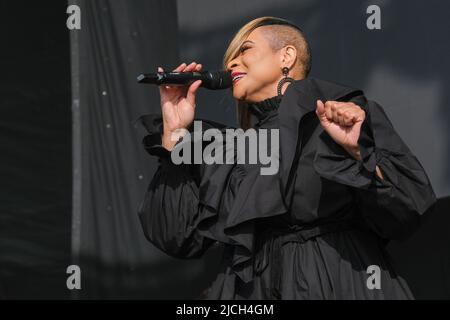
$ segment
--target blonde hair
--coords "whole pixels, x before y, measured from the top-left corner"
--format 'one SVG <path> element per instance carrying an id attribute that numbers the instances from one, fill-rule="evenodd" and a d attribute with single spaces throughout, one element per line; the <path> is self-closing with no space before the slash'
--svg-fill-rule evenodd
<path id="1" fill-rule="evenodd" d="M 287 20 L 269 16 L 255 19 L 249 22 L 240 29 L 235 35 L 231 41 L 225 53 L 223 61 L 224 70 L 230 62 L 239 55 L 239 50 L 242 44 L 248 37 L 252 31 L 261 26 L 270 26 L 265 35 L 269 38 L 270 45 L 275 52 L 287 45 L 293 45 L 297 50 L 298 55 L 297 60 L 297 65 L 300 66 L 303 79 L 307 77 L 311 68 L 311 55 L 309 45 L 301 29 Z M 244 129 L 250 128 L 250 113 L 247 104 L 243 101 L 237 101 L 237 116 L 240 126 Z"/>

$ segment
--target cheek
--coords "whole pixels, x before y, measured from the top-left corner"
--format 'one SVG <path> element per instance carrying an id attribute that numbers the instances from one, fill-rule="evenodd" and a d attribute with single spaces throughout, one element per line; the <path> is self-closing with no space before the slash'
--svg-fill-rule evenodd
<path id="1" fill-rule="evenodd" d="M 271 86 L 275 83 L 277 83 L 282 72 L 275 67 L 277 61 L 273 56 L 266 54 L 247 54 L 242 57 L 242 64 L 245 68 L 247 75 L 233 87 L 233 96 L 237 99 L 247 99 L 253 97 L 254 94 L 259 92 L 265 88 Z"/>
<path id="2" fill-rule="evenodd" d="M 265 55 L 260 56 L 252 56 L 246 57 L 244 63 L 248 69 L 248 74 L 253 80 L 259 82 L 262 86 L 273 82 L 277 79 L 279 75 L 276 68 L 274 67 L 276 62 L 273 57 Z"/>

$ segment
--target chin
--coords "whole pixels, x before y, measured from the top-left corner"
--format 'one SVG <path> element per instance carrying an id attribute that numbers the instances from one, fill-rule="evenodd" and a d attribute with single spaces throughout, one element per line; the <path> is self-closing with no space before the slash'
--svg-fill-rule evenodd
<path id="1" fill-rule="evenodd" d="M 256 94 L 249 93 L 248 90 L 247 90 L 242 87 L 237 87 L 233 88 L 233 97 L 238 100 L 241 101 L 249 103 L 253 103 L 259 101 L 257 96 L 256 98 L 255 95 Z"/>
<path id="2" fill-rule="evenodd" d="M 237 89 L 233 89 L 233 97 L 238 100 L 240 101 L 244 101 L 246 97 L 245 91 Z"/>

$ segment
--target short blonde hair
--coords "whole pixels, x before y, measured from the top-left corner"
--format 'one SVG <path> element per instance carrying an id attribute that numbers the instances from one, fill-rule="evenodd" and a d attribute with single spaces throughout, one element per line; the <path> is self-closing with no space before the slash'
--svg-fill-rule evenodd
<path id="1" fill-rule="evenodd" d="M 238 56 L 241 45 L 248 37 L 252 31 L 261 26 L 270 26 L 265 35 L 269 38 L 270 44 L 274 51 L 278 50 L 287 45 L 293 45 L 297 50 L 298 55 L 297 60 L 297 65 L 300 66 L 303 78 L 307 77 L 311 68 L 311 57 L 310 48 L 305 36 L 300 28 L 287 20 L 275 17 L 268 16 L 255 19 L 249 22 L 240 29 L 235 35 L 231 41 L 225 53 L 223 61 L 224 70 L 231 61 Z M 246 103 L 242 101 L 238 101 L 237 112 L 237 116 L 240 126 L 244 129 L 250 128 L 250 115 Z"/>

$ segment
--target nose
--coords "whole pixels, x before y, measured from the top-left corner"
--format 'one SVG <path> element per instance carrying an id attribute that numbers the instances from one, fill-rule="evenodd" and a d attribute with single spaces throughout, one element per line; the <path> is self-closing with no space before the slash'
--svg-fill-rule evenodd
<path id="1" fill-rule="evenodd" d="M 230 73 L 231 72 L 234 70 L 232 69 L 238 66 L 237 59 L 238 58 L 234 58 L 234 59 L 230 61 L 227 65 L 227 69 Z"/>

